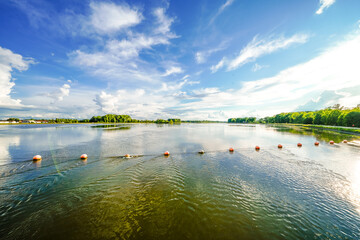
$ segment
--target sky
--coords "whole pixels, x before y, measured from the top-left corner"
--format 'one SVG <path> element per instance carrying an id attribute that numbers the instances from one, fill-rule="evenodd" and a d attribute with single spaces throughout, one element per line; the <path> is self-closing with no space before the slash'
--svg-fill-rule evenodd
<path id="1" fill-rule="evenodd" d="M 282 112 L 319 110 L 338 103 L 346 107 L 354 107 L 360 104 L 360 0 L 246 0 L 189 1 L 143 0 L 124 1 L 110 0 L 64 0 L 60 1 L 42 0 L 0 0 L 0 120 L 10 117 L 29 118 L 89 118 L 95 115 L 114 114 L 127 114 L 136 119 L 180 118 L 186 120 L 206 119 L 211 120 L 225 120 L 229 118 L 250 116 L 259 117 L 271 116 Z"/>

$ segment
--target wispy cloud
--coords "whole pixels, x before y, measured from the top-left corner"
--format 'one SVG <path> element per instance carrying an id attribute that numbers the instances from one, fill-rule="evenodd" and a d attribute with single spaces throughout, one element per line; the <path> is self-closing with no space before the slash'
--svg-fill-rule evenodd
<path id="1" fill-rule="evenodd" d="M 212 73 L 215 73 L 216 72 L 225 65 L 225 63 L 226 59 L 224 57 L 222 60 L 218 62 L 218 64 L 211 66 L 210 70 L 211 70 Z"/>
<path id="2" fill-rule="evenodd" d="M 252 41 L 244 48 L 240 52 L 238 56 L 234 59 L 225 61 L 224 57 L 217 65 L 211 67 L 212 72 L 216 72 L 218 70 L 222 67 L 226 65 L 228 71 L 234 70 L 240 67 L 249 62 L 253 62 L 258 58 L 265 55 L 272 53 L 281 49 L 284 49 L 292 45 L 297 43 L 301 44 L 307 42 L 309 36 L 305 34 L 296 34 L 288 38 L 282 36 L 277 38 L 272 37 L 264 39 L 258 39 L 258 37 L 254 37 Z"/>
<path id="3" fill-rule="evenodd" d="M 212 24 L 219 15 L 228 7 L 236 0 L 226 0 L 226 2 L 220 6 L 220 7 L 217 12 L 211 19 L 209 23 L 210 24 Z"/>
<path id="4" fill-rule="evenodd" d="M 228 44 L 228 41 L 223 41 L 217 47 L 210 49 L 202 51 L 199 51 L 195 53 L 195 59 L 198 64 L 200 64 L 205 63 L 210 56 L 215 53 L 221 51 L 225 49 L 227 44 Z"/>
<path id="5" fill-rule="evenodd" d="M 255 63 L 252 68 L 251 70 L 254 72 L 256 72 L 264 68 L 269 67 L 266 65 L 260 65 L 257 63 Z"/>
<path id="6" fill-rule="evenodd" d="M 166 72 L 162 75 L 164 76 L 168 76 L 174 74 L 178 74 L 183 72 L 183 69 L 180 67 L 176 67 L 174 66 L 166 70 Z"/>
<path id="7" fill-rule="evenodd" d="M 38 28 L 45 22 L 51 21 L 51 17 L 53 13 L 48 3 L 42 0 L 35 1 L 17 0 L 11 0 L 10 2 L 12 3 L 26 15 L 32 27 Z"/>
<path id="8" fill-rule="evenodd" d="M 34 63 L 34 60 L 31 58 L 25 58 L 18 54 L 12 52 L 11 50 L 0 47 L 0 108 L 21 109 L 21 108 L 32 107 L 30 106 L 26 106 L 22 104 L 20 99 L 13 99 L 10 94 L 11 94 L 12 90 L 15 85 L 15 83 L 12 78 L 12 71 L 15 70 L 24 71 L 28 69 L 29 65 Z"/>
<path id="9" fill-rule="evenodd" d="M 316 14 L 318 14 L 318 15 L 322 14 L 324 10 L 331 6 L 331 5 L 335 3 L 335 0 L 320 0 L 319 5 L 320 3 L 320 6 L 318 10 L 317 9 Z"/>
<path id="10" fill-rule="evenodd" d="M 210 91 L 195 102 L 183 103 L 179 109 L 183 111 L 193 111 L 198 108 L 204 111 L 213 111 L 213 109 L 219 109 L 239 107 L 250 110 L 270 108 L 273 110 L 260 113 L 258 115 L 270 114 L 274 114 L 279 112 L 295 110 L 294 105 L 301 105 L 308 94 L 319 94 L 325 90 L 332 91 L 337 91 L 341 90 L 342 94 L 337 100 L 341 103 L 346 103 L 347 106 L 355 106 L 359 103 L 360 95 L 358 91 L 354 91 L 348 90 L 355 88 L 360 89 L 360 84 L 357 77 L 360 75 L 360 68 L 357 66 L 360 61 L 360 34 L 350 37 L 345 41 L 339 43 L 335 46 L 326 50 L 318 56 L 306 62 L 283 70 L 276 75 L 272 77 L 246 82 L 238 90 L 230 89 L 222 91 Z"/>

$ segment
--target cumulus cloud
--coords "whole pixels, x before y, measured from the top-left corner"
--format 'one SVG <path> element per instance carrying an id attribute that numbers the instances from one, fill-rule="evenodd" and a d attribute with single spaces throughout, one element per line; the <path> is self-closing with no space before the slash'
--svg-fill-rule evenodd
<path id="1" fill-rule="evenodd" d="M 94 28 L 97 32 L 102 34 L 107 33 L 111 33 L 139 24 L 143 18 L 141 13 L 137 9 L 131 8 L 125 4 L 118 5 L 110 2 L 91 2 L 90 7 L 92 12 L 90 17 L 90 21 L 89 21 Z"/>
<path id="2" fill-rule="evenodd" d="M 34 60 L 31 58 L 25 58 L 18 54 L 12 52 L 11 50 L 0 47 L 0 108 L 20 109 L 25 107 L 29 107 L 22 104 L 20 99 L 13 99 L 10 94 L 11 94 L 12 90 L 15 85 L 15 83 L 12 78 L 12 72 L 15 68 L 15 70 L 24 71 L 28 69 L 29 65 L 34 63 Z"/>
<path id="3" fill-rule="evenodd" d="M 324 10 L 331 6 L 331 5 L 335 3 L 335 0 L 320 0 L 319 5 L 320 3 L 320 6 L 318 10 L 317 9 L 316 14 L 318 14 L 318 15 L 322 14 Z"/>
<path id="4" fill-rule="evenodd" d="M 134 117 L 141 118 L 145 117 L 149 119 L 163 118 L 170 117 L 170 115 L 166 113 L 166 109 L 172 106 L 176 100 L 170 95 L 166 96 L 162 96 L 154 93 L 150 91 L 146 91 L 143 89 L 136 89 L 134 90 L 119 90 L 114 93 L 107 93 L 103 91 L 99 94 L 98 94 L 94 100 L 100 108 L 102 112 L 107 113 L 124 114 L 128 114 Z"/>
<path id="5" fill-rule="evenodd" d="M 58 89 L 54 91 L 47 95 L 51 98 L 55 101 L 52 102 L 54 103 L 58 102 L 63 101 L 64 97 L 69 96 L 70 92 L 70 90 L 71 86 L 68 84 L 64 84 L 63 86 Z M 68 80 L 69 83 L 71 83 L 71 80 Z"/>
<path id="6" fill-rule="evenodd" d="M 158 81 L 160 77 L 182 72 L 181 68 L 177 67 L 173 67 L 167 70 L 166 74 L 158 72 L 157 68 L 162 63 L 144 60 L 141 55 L 150 54 L 154 47 L 161 45 L 166 45 L 170 44 L 170 39 L 178 37 L 176 34 L 172 33 L 170 28 L 174 19 L 165 15 L 166 9 L 158 8 L 153 11 L 154 21 L 151 22 L 150 31 L 138 32 L 127 31 L 121 39 L 114 37 L 101 39 L 105 42 L 103 49 L 94 46 L 93 50 L 84 50 L 76 50 L 69 54 L 71 59 L 74 64 L 83 68 L 93 74 L 108 79 L 116 79 L 116 81 L 129 81 L 138 80 L 150 82 L 154 82 Z"/>
<path id="7" fill-rule="evenodd" d="M 215 72 L 227 64 L 227 70 L 229 71 L 234 70 L 240 67 L 249 62 L 253 62 L 254 61 L 261 56 L 269 54 L 279 50 L 287 48 L 292 45 L 297 43 L 301 44 L 307 42 L 309 36 L 305 34 L 296 34 L 288 38 L 281 36 L 277 38 L 272 37 L 264 39 L 258 39 L 258 37 L 254 37 L 254 38 L 246 47 L 242 49 L 237 57 L 228 61 L 224 62 L 224 57 L 217 65 L 211 66 L 212 72 Z"/>
<path id="8" fill-rule="evenodd" d="M 346 106 L 356 106 L 360 98 L 360 85 L 359 81 L 360 71 L 358 64 L 360 60 L 360 33 L 357 33 L 325 50 L 317 56 L 305 62 L 285 69 L 271 77 L 245 82 L 235 89 L 221 89 L 220 87 L 200 88 L 188 91 L 184 86 L 190 82 L 187 76 L 177 82 L 160 83 L 156 88 L 137 88 L 133 90 L 103 91 L 95 97 L 95 101 L 103 113 L 129 114 L 135 118 L 145 117 L 149 119 L 178 117 L 184 119 L 201 119 L 224 120 L 228 117 L 249 116 L 263 117 L 281 112 L 296 110 L 296 106 L 303 105 L 313 98 L 320 104 L 325 105 L 337 102 Z M 326 92 L 322 95 L 323 91 L 335 93 L 335 97 L 326 99 Z M 309 104 L 302 110 L 311 110 Z M 318 100 L 316 96 L 321 96 L 323 100 Z"/>

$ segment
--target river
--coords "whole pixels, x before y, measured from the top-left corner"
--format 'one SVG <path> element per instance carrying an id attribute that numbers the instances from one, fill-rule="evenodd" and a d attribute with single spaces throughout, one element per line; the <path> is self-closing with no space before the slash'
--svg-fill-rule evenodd
<path id="1" fill-rule="evenodd" d="M 225 124 L 190 124 L 172 125 L 138 124 L 98 125 L 86 124 L 42 125 L 0 125 L 0 239 L 360 239 L 360 147 L 341 142 L 345 139 L 356 140 L 354 136 L 319 130 L 259 125 Z M 32 157 L 39 153 L 43 159 L 33 163 Z M 79 158 L 84 152 L 88 155 L 87 161 Z M 170 152 L 169 158 L 162 155 L 166 151 Z M 133 158 L 124 158 L 124 154 L 131 154 Z M 260 146 L 260 152 L 253 149 L 256 145 Z M 233 154 L 228 151 L 229 147 L 235 148 Z M 278 149 L 278 144 L 282 144 L 284 148 Z M 319 140 L 319 147 L 313 144 Z M 296 147 L 300 141 L 303 147 Z M 333 139 L 336 144 L 328 144 Z M 203 149 L 206 153 L 198 154 Z"/>

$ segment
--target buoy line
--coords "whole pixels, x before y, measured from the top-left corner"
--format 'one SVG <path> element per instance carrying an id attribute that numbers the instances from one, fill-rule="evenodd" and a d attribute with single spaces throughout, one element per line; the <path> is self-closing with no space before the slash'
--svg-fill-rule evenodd
<path id="1" fill-rule="evenodd" d="M 152 156 L 162 156 L 167 157 L 171 156 L 169 151 L 165 151 L 162 155 L 156 154 L 145 154 L 147 155 L 141 154 L 136 154 L 132 155 L 130 154 L 126 154 L 122 156 L 108 156 L 111 158 L 121 158 L 128 159 L 141 157 Z M 220 150 L 206 151 L 202 149 L 196 152 L 179 153 L 175 153 L 175 155 L 182 154 L 198 154 L 202 155 L 206 153 L 223 152 L 226 150 Z M 278 144 L 277 147 L 280 150 L 284 148 L 287 149 L 297 149 L 303 147 L 302 143 L 298 142 L 296 146 L 298 147 L 292 146 L 285 147 L 281 144 Z M 41 155 L 35 155 L 32 160 L 35 162 L 39 161 L 43 160 L 42 159 Z M 88 160 L 88 155 L 83 153 L 80 157 L 80 159 L 84 160 Z M 234 153 L 235 149 L 231 146 L 228 150 L 229 153 Z M 244 147 L 240 148 L 235 148 L 238 150 L 247 150 L 250 148 L 248 147 Z M 331 145 L 339 145 L 332 140 L 328 142 Z M 255 148 L 256 152 L 260 151 L 260 146 L 256 145 Z M 317 147 L 321 144 L 317 141 L 313 143 Z M 342 143 L 348 143 L 348 141 L 343 139 Z M 268 149 L 275 149 L 275 145 L 274 148 L 265 148 L 265 150 Z"/>

